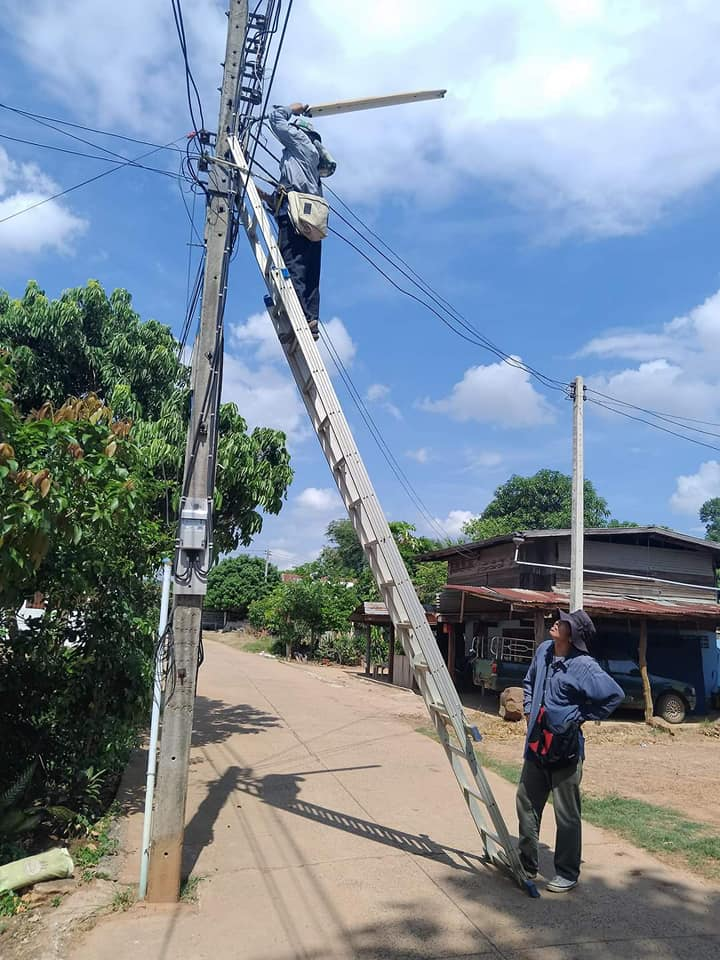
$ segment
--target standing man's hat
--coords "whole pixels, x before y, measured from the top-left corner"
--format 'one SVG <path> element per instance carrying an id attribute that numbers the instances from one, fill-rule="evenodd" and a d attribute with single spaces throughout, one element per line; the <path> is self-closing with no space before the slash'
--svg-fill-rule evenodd
<path id="1" fill-rule="evenodd" d="M 571 642 L 576 648 L 582 652 L 588 653 L 588 642 L 592 642 L 596 634 L 596 629 L 591 619 L 583 610 L 579 610 L 569 613 L 558 610 L 559 619 L 569 624 L 571 635 Z"/>

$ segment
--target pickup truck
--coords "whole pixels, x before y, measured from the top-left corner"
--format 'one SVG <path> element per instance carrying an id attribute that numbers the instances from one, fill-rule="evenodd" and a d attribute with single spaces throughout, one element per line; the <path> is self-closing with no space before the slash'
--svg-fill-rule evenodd
<path id="1" fill-rule="evenodd" d="M 484 645 L 484 656 L 476 656 L 472 662 L 472 677 L 474 686 L 498 692 L 512 686 L 521 686 L 533 656 L 534 648 L 533 641 L 499 637 Z M 655 714 L 670 723 L 682 723 L 689 712 L 696 708 L 696 690 L 686 683 L 649 673 L 650 683 Z M 597 662 L 619 685 L 626 694 L 621 707 L 628 709 L 644 711 L 644 697 L 639 665 L 627 657 L 600 657 Z"/>

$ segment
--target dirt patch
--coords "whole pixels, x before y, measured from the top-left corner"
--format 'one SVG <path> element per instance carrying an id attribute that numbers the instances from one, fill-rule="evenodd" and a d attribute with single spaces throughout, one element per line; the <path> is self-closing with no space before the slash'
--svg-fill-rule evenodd
<path id="1" fill-rule="evenodd" d="M 594 796 L 617 795 L 675 809 L 694 820 L 720 828 L 720 808 L 716 800 L 720 794 L 720 740 L 705 736 L 703 724 L 689 724 L 676 728 L 674 736 L 647 726 L 640 720 L 587 725 L 584 730 L 587 744 L 586 763 L 583 772 L 583 789 Z M 468 711 L 484 735 L 483 747 L 491 757 L 504 761 L 521 759 L 524 734 L 524 723 L 509 724 L 483 713 Z"/>
<path id="2" fill-rule="evenodd" d="M 628 712 L 629 719 L 608 721 L 599 725 L 588 723 L 584 729 L 587 745 L 587 760 L 583 773 L 583 789 L 594 796 L 616 795 L 674 809 L 691 819 L 720 829 L 720 806 L 717 802 L 720 792 L 720 738 L 713 736 L 715 725 L 699 722 L 691 722 L 673 727 L 674 735 L 650 727 Z M 500 761 L 521 763 L 525 729 L 525 722 L 506 723 L 497 714 L 497 698 L 480 695 L 476 690 L 461 693 L 469 720 L 478 727 L 483 736 L 482 749 L 491 757 Z M 428 716 L 421 698 L 409 695 L 398 715 L 416 728 L 428 724 Z M 332 666 L 322 669 L 348 675 L 362 671 Z"/>

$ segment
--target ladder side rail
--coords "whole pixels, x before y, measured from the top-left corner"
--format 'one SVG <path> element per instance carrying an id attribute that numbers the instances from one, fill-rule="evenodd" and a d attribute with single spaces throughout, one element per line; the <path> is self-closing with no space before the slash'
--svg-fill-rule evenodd
<path id="1" fill-rule="evenodd" d="M 246 158 L 236 138 L 230 138 L 231 152 L 244 180 L 245 194 L 253 213 L 243 207 L 241 217 L 262 274 L 275 303 L 279 300 L 285 310 L 271 310 L 271 317 L 334 478 L 405 651 L 413 666 L 413 671 L 467 805 L 486 846 L 501 843 L 503 860 L 522 886 L 526 879 L 506 826 L 472 746 L 462 705 L 397 547 L 317 347 L 311 335 L 256 188 L 248 172 Z M 450 744 L 448 729 L 437 709 L 441 708 L 463 750 Z M 489 834 L 480 801 L 484 804 L 496 833 Z M 413 662 L 421 657 L 427 670 L 416 669 Z M 287 337 L 289 323 L 294 337 Z M 469 784 L 468 771 L 476 785 Z"/>

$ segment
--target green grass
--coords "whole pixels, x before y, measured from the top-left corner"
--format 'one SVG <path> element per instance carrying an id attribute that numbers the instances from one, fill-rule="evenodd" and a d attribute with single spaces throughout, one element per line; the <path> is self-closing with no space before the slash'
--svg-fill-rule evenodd
<path id="1" fill-rule="evenodd" d="M 652 853 L 672 855 L 681 859 L 693 870 L 711 878 L 720 878 L 720 836 L 713 834 L 707 825 L 688 819 L 682 814 L 670 808 L 661 807 L 638 800 L 612 795 L 598 797 L 583 794 L 583 818 L 588 822 L 605 829 L 611 830 L 636 845 Z"/>
<path id="2" fill-rule="evenodd" d="M 198 899 L 197 888 L 204 877 L 190 874 L 191 875 L 184 879 L 181 885 L 180 894 L 180 899 L 185 902 L 196 902 Z"/>
<path id="3" fill-rule="evenodd" d="M 703 876 L 712 879 L 720 879 L 720 836 L 712 832 L 709 826 L 689 819 L 674 809 L 613 795 L 595 796 L 583 793 L 582 814 L 584 821 L 617 834 L 636 846 L 652 853 L 671 857 Z M 483 767 L 495 772 L 515 786 L 519 781 L 523 763 L 498 760 L 476 748 L 477 755 Z M 440 742 L 433 728 L 420 726 L 416 731 Z"/>
<path id="4" fill-rule="evenodd" d="M 266 652 L 270 652 L 274 642 L 273 638 L 268 636 L 264 638 L 259 638 L 249 641 L 243 645 L 242 649 L 248 652 L 255 653 Z"/>
<path id="5" fill-rule="evenodd" d="M 122 912 L 126 911 L 132 906 L 135 901 L 135 893 L 132 887 L 128 886 L 116 892 L 111 903 L 111 908 L 113 912 Z"/>
<path id="6" fill-rule="evenodd" d="M 85 840 L 72 850 L 72 855 L 76 866 L 80 868 L 83 881 L 88 882 L 98 874 L 96 868 L 103 858 L 114 855 L 117 851 L 118 840 L 111 836 L 113 821 L 118 814 L 118 809 L 114 804 L 105 816 L 104 816 L 91 827 Z"/>
<path id="7" fill-rule="evenodd" d="M 2 891 L 0 894 L 0 916 L 5 916 L 10 917 L 16 914 L 21 899 L 11 891 Z"/>

